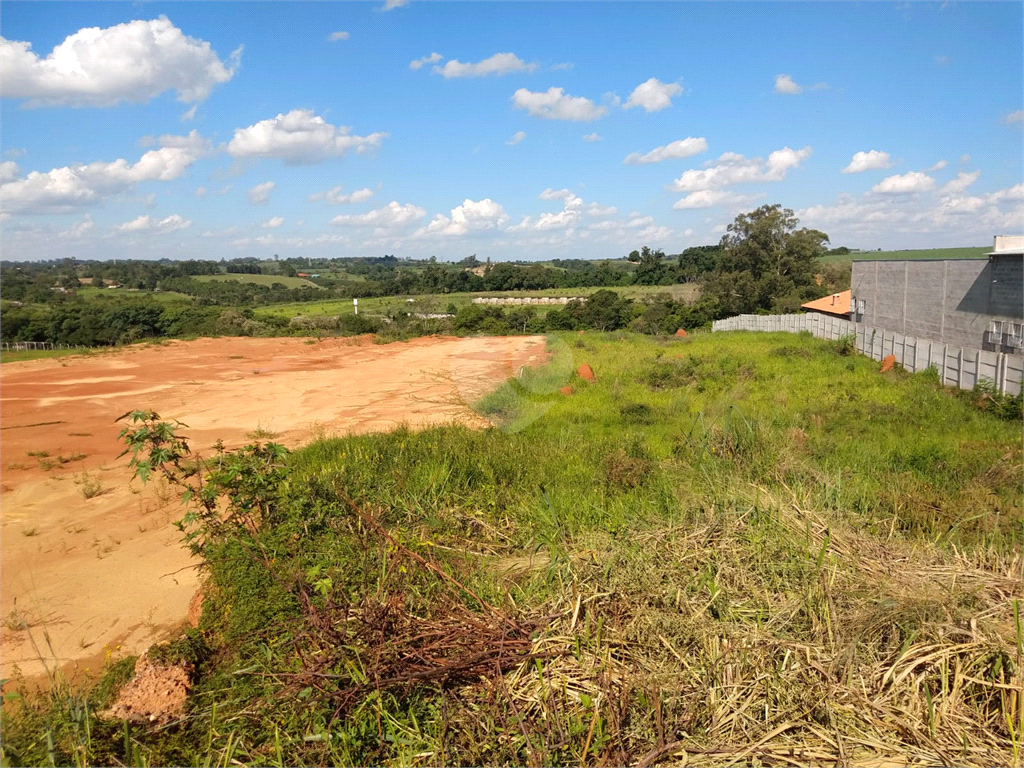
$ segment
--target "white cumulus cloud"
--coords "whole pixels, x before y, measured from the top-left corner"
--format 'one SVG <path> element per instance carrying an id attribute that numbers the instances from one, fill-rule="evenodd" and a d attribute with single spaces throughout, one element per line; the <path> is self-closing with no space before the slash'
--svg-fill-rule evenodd
<path id="1" fill-rule="evenodd" d="M 941 170 L 946 167 L 948 163 L 945 159 L 941 159 L 932 166 L 928 168 L 926 172 L 933 172 Z"/>
<path id="2" fill-rule="evenodd" d="M 1004 122 L 1008 124 L 1019 123 L 1024 123 L 1024 110 L 1020 110 L 1009 113 L 1003 119 Z"/>
<path id="3" fill-rule="evenodd" d="M 871 191 L 880 194 L 893 194 L 897 195 L 917 193 L 932 190 L 935 185 L 935 180 L 922 172 L 913 171 L 902 175 L 895 175 L 888 177 L 874 186 Z"/>
<path id="4" fill-rule="evenodd" d="M 573 197 L 573 193 L 569 189 L 565 188 L 559 190 L 555 190 L 551 188 L 547 188 L 538 195 L 538 199 L 543 200 L 565 200 Z"/>
<path id="5" fill-rule="evenodd" d="M 842 173 L 846 174 L 859 173 L 869 170 L 880 169 L 885 169 L 891 167 L 892 163 L 891 157 L 887 152 L 875 150 L 870 150 L 866 152 L 860 151 L 855 153 L 852 158 L 850 164 L 843 169 Z"/>
<path id="6" fill-rule="evenodd" d="M 342 186 L 336 186 L 330 190 L 311 194 L 308 198 L 310 202 L 314 202 L 322 200 L 332 205 L 347 204 L 361 202 L 367 200 L 373 196 L 373 191 L 368 188 L 357 190 L 349 194 L 342 194 Z"/>
<path id="7" fill-rule="evenodd" d="M 513 146 L 519 143 L 525 139 L 526 135 L 525 131 L 517 131 L 506 144 Z"/>
<path id="8" fill-rule="evenodd" d="M 181 102 L 197 102 L 205 100 L 215 86 L 231 79 L 239 65 L 240 48 L 225 62 L 221 61 L 208 42 L 188 37 L 165 16 L 152 20 L 137 20 L 106 28 L 84 28 L 69 36 L 44 59 L 31 50 L 31 43 L 0 38 L 0 69 L 3 73 L 0 95 L 7 98 L 25 98 L 29 107 L 52 105 L 83 106 L 111 106 L 123 101 L 143 102 L 169 90 L 175 90 Z"/>
<path id="9" fill-rule="evenodd" d="M 608 111 L 606 107 L 598 106 L 592 101 L 584 97 L 573 97 L 565 94 L 562 87 L 551 87 L 545 92 L 532 92 L 524 88 L 517 89 L 512 98 L 514 106 L 519 109 L 525 109 L 532 116 L 548 119 L 589 122 L 606 115 Z"/>
<path id="10" fill-rule="evenodd" d="M 336 31 L 331 33 L 329 37 L 329 41 L 333 42 L 345 40 L 349 39 L 350 35 L 347 31 Z"/>
<path id="11" fill-rule="evenodd" d="M 434 66 L 434 71 L 440 73 L 446 78 L 471 77 L 478 77 L 490 75 L 502 75 L 517 72 L 532 72 L 537 68 L 537 64 L 528 64 L 512 53 L 499 53 L 477 63 L 463 63 L 453 59 L 449 61 L 443 66 Z"/>
<path id="12" fill-rule="evenodd" d="M 269 201 L 272 190 L 276 187 L 276 183 L 272 181 L 268 181 L 251 187 L 247 193 L 250 201 L 253 205 L 265 204 Z"/>
<path id="13" fill-rule="evenodd" d="M 15 161 L 4 161 L 0 163 L 0 183 L 4 183 L 13 181 L 19 177 L 20 173 L 19 167 Z"/>
<path id="14" fill-rule="evenodd" d="M 277 228 L 283 225 L 284 221 L 284 217 L 273 217 L 263 222 L 261 225 L 262 228 L 269 229 Z"/>
<path id="15" fill-rule="evenodd" d="M 401 226 L 422 218 L 427 214 L 425 210 L 413 204 L 400 205 L 397 201 L 393 201 L 386 206 L 363 214 L 345 215 L 336 216 L 332 220 L 333 224 L 359 227 L 370 226 L 383 230 Z"/>
<path id="16" fill-rule="evenodd" d="M 666 160 L 686 158 L 707 150 L 707 142 L 705 138 L 688 137 L 688 138 L 671 142 L 667 145 L 658 147 L 645 154 L 631 153 L 623 160 L 627 164 L 645 164 L 661 162 Z"/>
<path id="17" fill-rule="evenodd" d="M 803 92 L 803 87 L 794 82 L 790 75 L 786 74 L 781 74 L 776 76 L 775 85 L 775 92 L 794 95 Z"/>
<path id="18" fill-rule="evenodd" d="M 173 214 L 161 220 L 146 215 L 142 215 L 133 220 L 114 227 L 113 231 L 117 233 L 147 232 L 166 233 L 190 227 L 192 222 L 177 214 Z"/>
<path id="19" fill-rule="evenodd" d="M 502 226 L 508 221 L 508 217 L 501 205 L 488 198 L 478 201 L 465 199 L 463 203 L 450 211 L 450 216 L 439 214 L 424 228 L 416 232 L 417 236 L 435 235 L 442 236 L 460 236 L 471 232 L 492 229 Z"/>
<path id="20" fill-rule="evenodd" d="M 534 231 L 538 232 L 562 229 L 570 230 L 577 225 L 585 214 L 595 217 L 614 215 L 617 210 L 614 206 L 603 206 L 597 202 L 586 203 L 566 187 L 558 190 L 547 188 L 538 195 L 538 199 L 546 201 L 560 200 L 563 204 L 563 210 L 555 213 L 545 212 L 536 217 L 526 216 L 517 224 L 509 227 L 508 232 L 517 232 Z M 591 229 L 601 229 L 601 225 L 591 225 Z"/>
<path id="21" fill-rule="evenodd" d="M 82 237 L 94 228 L 94 223 L 90 215 L 86 214 L 83 219 L 69 228 L 59 232 L 58 237 L 65 240 L 74 240 Z"/>
<path id="22" fill-rule="evenodd" d="M 430 53 L 430 55 L 410 62 L 409 67 L 412 70 L 418 70 L 426 64 L 433 64 L 443 59 L 442 55 L 436 52 Z"/>
<path id="23" fill-rule="evenodd" d="M 582 137 L 584 141 L 589 142 L 595 142 L 601 140 L 601 136 L 595 132 L 595 133 L 586 134 Z"/>
<path id="24" fill-rule="evenodd" d="M 798 166 L 813 154 L 810 146 L 797 150 L 787 147 L 771 152 L 766 161 L 762 158 L 747 158 L 737 153 L 727 152 L 719 157 L 716 165 L 712 165 L 702 170 L 693 169 L 686 171 L 672 183 L 670 188 L 675 191 L 689 192 L 722 188 L 734 185 L 767 182 L 776 182 L 784 180 L 789 170 Z"/>
<path id="25" fill-rule="evenodd" d="M 684 89 L 677 83 L 663 83 L 656 78 L 652 78 L 639 85 L 633 90 L 623 108 L 628 109 L 635 107 L 642 107 L 648 112 L 655 112 L 671 106 L 671 98 L 682 93 Z"/>
<path id="26" fill-rule="evenodd" d="M 139 183 L 150 181 L 169 181 L 179 178 L 200 157 L 210 151 L 210 143 L 193 130 L 188 136 L 162 136 L 156 140 L 160 147 L 146 152 L 134 165 L 123 159 L 57 168 L 45 173 L 33 171 L 24 178 L 17 178 L 0 185 L 0 200 L 5 211 L 11 213 L 64 213 L 101 203 L 107 197 L 129 190 Z"/>
<path id="27" fill-rule="evenodd" d="M 975 183 L 981 174 L 980 170 L 969 173 L 965 172 L 959 172 L 957 178 L 946 183 L 940 190 L 942 194 L 949 195 L 955 195 L 963 192 Z"/>
<path id="28" fill-rule="evenodd" d="M 753 199 L 751 196 L 741 195 L 721 190 L 699 190 L 689 194 L 675 203 L 673 209 L 678 210 L 701 209 L 724 205 L 734 205 L 745 204 Z"/>
<path id="29" fill-rule="evenodd" d="M 343 156 L 350 150 L 361 153 L 376 149 L 387 133 L 375 133 L 364 137 L 351 135 L 349 127 L 335 127 L 309 110 L 298 109 L 257 123 L 246 128 L 236 129 L 227 149 L 232 156 L 239 158 L 275 158 L 294 165 L 319 163 L 330 158 Z"/>

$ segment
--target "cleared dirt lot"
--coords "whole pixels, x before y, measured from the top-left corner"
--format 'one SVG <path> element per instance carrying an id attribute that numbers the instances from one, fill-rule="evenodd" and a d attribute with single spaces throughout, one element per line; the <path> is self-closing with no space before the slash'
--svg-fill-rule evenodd
<path id="1" fill-rule="evenodd" d="M 119 458 L 117 417 L 133 409 L 149 409 L 185 423 L 193 451 L 208 452 L 218 438 L 231 448 L 246 443 L 254 429 L 276 434 L 275 440 L 293 448 L 316 436 L 390 429 L 401 423 L 420 426 L 454 420 L 480 423 L 465 403 L 544 356 L 543 337 L 508 338 L 427 338 L 381 346 L 367 339 L 213 339 L 138 346 L 101 355 L 3 364 L 0 374 L 0 676 L 7 678 L 17 669 L 28 678 L 43 673 L 43 662 L 70 675 L 97 669 L 105 659 L 139 652 L 184 621 L 197 584 L 195 569 L 171 522 L 183 513 L 178 499 L 166 488 L 129 484 L 128 457 Z M 83 491 L 101 489 L 89 499 Z"/>

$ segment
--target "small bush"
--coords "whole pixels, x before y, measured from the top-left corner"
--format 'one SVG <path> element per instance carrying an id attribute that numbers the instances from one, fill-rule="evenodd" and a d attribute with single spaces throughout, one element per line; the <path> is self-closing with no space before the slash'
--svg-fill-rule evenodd
<path id="1" fill-rule="evenodd" d="M 833 348 L 836 353 L 841 356 L 851 356 L 857 353 L 856 342 L 856 337 L 850 334 L 840 338 L 833 343 Z"/>
<path id="2" fill-rule="evenodd" d="M 984 379 L 977 383 L 973 390 L 962 393 L 977 407 L 981 410 L 991 413 L 999 418 L 1011 421 L 1021 421 L 1024 416 L 1024 392 L 1013 395 L 1006 394 L 999 392 L 994 382 Z"/>

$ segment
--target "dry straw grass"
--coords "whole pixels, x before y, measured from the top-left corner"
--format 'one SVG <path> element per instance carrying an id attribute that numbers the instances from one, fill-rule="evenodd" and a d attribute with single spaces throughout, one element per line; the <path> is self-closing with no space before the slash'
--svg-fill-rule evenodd
<path id="1" fill-rule="evenodd" d="M 565 571 L 574 593 L 565 595 L 561 615 L 533 648 L 556 657 L 536 673 L 535 662 L 525 663 L 503 678 L 510 699 L 523 719 L 547 726 L 531 740 L 536 763 L 551 762 L 553 723 L 590 722 L 590 736 L 574 759 L 584 764 L 925 766 L 930 765 L 1021 765 L 1022 702 L 1022 646 L 1017 619 L 1022 576 L 1020 556 L 964 555 L 900 540 L 882 541 L 827 513 L 806 510 L 752 487 L 761 507 L 721 515 L 707 524 L 639 533 L 628 548 L 606 541 L 572 559 Z M 798 542 L 807 554 L 805 562 L 785 563 L 780 541 Z M 606 736 L 595 749 L 594 723 L 601 723 Z M 785 573 L 792 586 L 772 581 Z M 761 548 L 750 543 L 767 536 Z"/>

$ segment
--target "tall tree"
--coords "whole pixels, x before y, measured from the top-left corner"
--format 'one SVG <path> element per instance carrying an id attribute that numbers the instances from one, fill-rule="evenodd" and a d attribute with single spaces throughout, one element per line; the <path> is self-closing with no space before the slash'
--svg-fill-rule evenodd
<path id="1" fill-rule="evenodd" d="M 801 302 L 814 298 L 820 291 L 815 280 L 817 258 L 823 254 L 829 238 L 825 233 L 807 228 L 797 229 L 799 221 L 792 211 L 776 204 L 763 206 L 754 211 L 738 215 L 721 240 L 721 252 L 715 272 L 705 278 L 704 294 L 718 299 L 722 308 L 736 312 L 751 312 L 759 310 L 787 311 L 798 308 Z"/>

